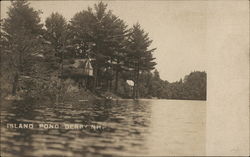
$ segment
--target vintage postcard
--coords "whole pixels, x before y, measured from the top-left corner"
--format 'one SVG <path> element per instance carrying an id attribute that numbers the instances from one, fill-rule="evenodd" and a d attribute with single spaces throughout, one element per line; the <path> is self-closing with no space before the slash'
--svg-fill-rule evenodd
<path id="1" fill-rule="evenodd" d="M 179 0 L 181 1 L 167 0 L 112 1 L 78 0 L 51 1 L 43 0 L 13 0 L 9 1 L 1 1 L 1 150 L 1 157 L 56 157 L 77 157 L 140 156 L 249 156 L 249 1 Z"/>

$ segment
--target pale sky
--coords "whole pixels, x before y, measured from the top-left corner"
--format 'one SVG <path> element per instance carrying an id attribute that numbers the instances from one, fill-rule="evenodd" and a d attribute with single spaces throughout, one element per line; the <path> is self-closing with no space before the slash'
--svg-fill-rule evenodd
<path id="1" fill-rule="evenodd" d="M 206 10 L 207 6 L 207 2 L 203 1 L 105 1 L 108 5 L 108 9 L 112 10 L 114 14 L 118 16 L 126 22 L 130 27 L 137 22 L 139 22 L 144 30 L 149 33 L 149 36 L 153 41 L 151 48 L 158 48 L 153 54 L 156 59 L 157 64 L 156 68 L 159 70 L 161 79 L 171 82 L 177 81 L 194 70 L 207 71 L 206 50 L 205 44 L 206 44 L 206 21 L 207 14 Z M 68 21 L 72 18 L 74 14 L 82 10 L 86 10 L 89 5 L 91 7 L 99 1 L 31 1 L 30 5 L 36 9 L 42 10 L 43 14 L 41 16 L 43 22 L 52 12 L 57 12 L 63 15 Z M 2 18 L 6 17 L 7 6 L 11 5 L 9 1 L 1 1 L 1 14 Z"/>

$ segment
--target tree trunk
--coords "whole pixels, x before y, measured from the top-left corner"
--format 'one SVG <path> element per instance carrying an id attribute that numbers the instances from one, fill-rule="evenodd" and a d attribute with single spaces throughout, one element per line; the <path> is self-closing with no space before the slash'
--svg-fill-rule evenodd
<path id="1" fill-rule="evenodd" d="M 14 77 L 14 80 L 12 88 L 12 95 L 15 96 L 17 92 L 18 80 L 19 76 L 17 72 Z"/>
<path id="2" fill-rule="evenodd" d="M 136 74 L 135 83 L 134 88 L 135 86 L 134 91 L 134 99 L 138 99 L 139 97 L 139 79 L 140 65 L 139 59 L 138 58 L 138 62 Z"/>
<path id="3" fill-rule="evenodd" d="M 98 85 L 98 66 L 96 64 L 96 67 L 94 77 L 94 88 L 95 90 Z"/>
<path id="4" fill-rule="evenodd" d="M 109 80 L 107 78 L 106 82 L 106 86 L 105 84 L 107 91 L 110 91 Z"/>
<path id="5" fill-rule="evenodd" d="M 109 87 L 111 91 L 112 88 L 112 80 L 109 80 Z"/>
<path id="6" fill-rule="evenodd" d="M 61 53 L 61 78 L 63 78 L 63 71 L 64 67 L 63 66 L 64 54 L 63 55 L 64 48 L 63 51 Z"/>
<path id="7" fill-rule="evenodd" d="M 134 81 L 133 92 L 133 99 L 136 99 L 136 93 L 135 95 L 136 91 L 136 83 Z"/>
<path id="8" fill-rule="evenodd" d="M 118 87 L 119 71 L 120 70 L 119 65 L 120 61 L 118 59 L 116 68 L 115 81 L 115 93 L 117 93 Z"/>
<path id="9" fill-rule="evenodd" d="M 134 99 L 138 99 L 138 94 L 139 96 L 138 92 L 139 92 L 138 86 L 139 88 L 139 80 L 138 82 L 139 78 L 139 70 L 138 72 L 137 70 L 134 84 L 133 93 L 133 97 Z"/>
<path id="10" fill-rule="evenodd" d="M 13 96 L 17 94 L 17 89 L 18 85 L 19 73 L 21 75 L 23 71 L 23 67 L 22 62 L 23 64 L 23 60 L 22 56 L 23 58 L 22 54 L 23 55 L 21 51 L 19 51 L 19 57 L 18 55 L 19 59 L 19 63 L 18 68 L 17 67 L 18 72 L 16 72 L 14 76 L 14 80 L 12 88 L 12 94 Z"/>
<path id="11" fill-rule="evenodd" d="M 117 68 L 116 70 L 115 83 L 115 93 L 117 93 L 118 87 L 118 80 L 119 72 Z"/>
<path id="12" fill-rule="evenodd" d="M 21 55 L 23 55 L 21 51 L 19 51 L 19 64 L 18 69 L 21 75 L 22 75 L 23 69 L 23 56 Z"/>
<path id="13" fill-rule="evenodd" d="M 138 69 L 136 80 L 137 78 L 136 83 L 136 99 L 140 98 L 139 97 L 139 71 Z"/>

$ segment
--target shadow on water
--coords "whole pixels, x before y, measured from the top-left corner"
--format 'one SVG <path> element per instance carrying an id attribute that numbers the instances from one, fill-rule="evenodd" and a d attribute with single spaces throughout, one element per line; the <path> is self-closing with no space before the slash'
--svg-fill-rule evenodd
<path id="1" fill-rule="evenodd" d="M 30 150 L 30 151 L 34 150 L 34 148 L 32 142 L 33 142 L 32 135 L 34 131 L 30 129 L 25 130 L 21 129 L 11 129 L 7 130 L 6 128 L 8 123 L 15 124 L 19 124 L 23 123 L 30 124 L 29 120 L 33 119 L 40 114 L 39 113 L 39 112 L 34 111 L 36 106 L 35 107 L 34 100 L 29 99 L 31 100 L 19 101 L 13 101 L 12 103 L 6 102 L 6 105 L 4 102 L 1 107 L 2 111 L 1 112 L 1 121 L 2 119 L 1 128 L 1 149 L 3 152 L 6 151 L 6 156 L 11 156 L 15 155 L 16 156 L 23 155 L 25 154 L 25 150 Z"/>
<path id="2" fill-rule="evenodd" d="M 173 155 L 191 155 L 204 155 L 205 149 L 205 127 L 206 107 L 205 102 L 200 101 L 152 100 L 125 100 L 105 101 L 101 100 L 86 102 L 69 102 L 62 104 L 58 104 L 47 101 L 38 101 L 30 98 L 30 100 L 16 101 L 12 102 L 2 101 L 1 106 L 1 150 L 2 156 L 24 157 L 29 156 L 70 156 L 74 157 L 91 156 L 118 156 L 122 155 L 127 156 L 142 155 Z M 7 128 L 7 123 L 12 124 L 33 124 L 34 128 L 27 129 L 21 128 Z M 39 124 L 44 126 L 51 124 L 52 128 L 39 127 Z M 70 129 L 65 127 L 70 124 L 74 127 Z M 81 125 L 83 128 L 76 128 Z"/>
<path id="3" fill-rule="evenodd" d="M 142 102 L 130 100 L 108 101 L 78 102 L 61 104 L 57 105 L 51 102 L 43 102 L 30 99 L 28 100 L 9 102 L 4 102 L 2 105 L 1 115 L 2 123 L 1 129 L 2 133 L 1 142 L 1 147 L 3 156 L 72 156 L 78 156 L 97 155 L 101 156 L 112 155 L 129 155 L 140 154 L 145 148 L 145 138 L 149 133 L 151 106 L 146 102 Z M 7 128 L 7 123 L 12 124 L 33 124 L 34 128 Z M 65 128 L 65 124 L 75 124 L 82 125 L 86 128 L 68 129 Z M 60 128 L 40 128 L 38 124 L 58 124 Z"/>

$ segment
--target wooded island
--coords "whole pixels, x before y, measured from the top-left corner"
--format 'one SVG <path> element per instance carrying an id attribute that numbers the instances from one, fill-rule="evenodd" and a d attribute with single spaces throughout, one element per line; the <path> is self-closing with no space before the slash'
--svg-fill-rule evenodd
<path id="1" fill-rule="evenodd" d="M 75 14 L 69 22 L 59 13 L 53 13 L 46 19 L 43 25 L 39 16 L 42 13 L 33 9 L 26 0 L 19 1 L 11 1 L 11 6 L 8 11 L 6 19 L 1 20 L 1 83 L 2 97 L 9 95 L 22 98 L 27 97 L 41 98 L 44 97 L 54 100 L 61 100 L 69 98 L 74 99 L 105 98 L 110 97 L 139 99 L 140 98 L 179 99 L 206 100 L 206 72 L 193 71 L 182 80 L 170 83 L 161 79 L 159 73 L 155 68 L 156 63 L 153 54 L 156 48 L 149 49 L 152 42 L 149 36 L 137 22 L 130 29 L 124 21 L 107 9 L 107 4 L 100 2 L 95 5 Z"/>

